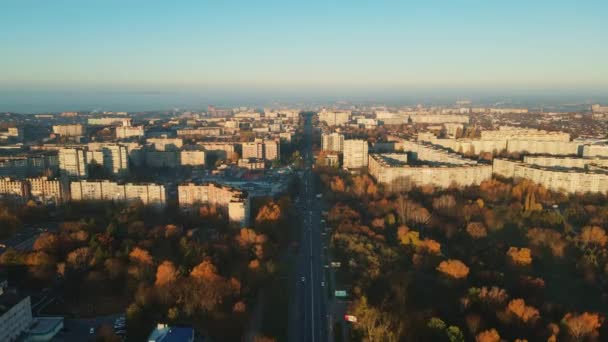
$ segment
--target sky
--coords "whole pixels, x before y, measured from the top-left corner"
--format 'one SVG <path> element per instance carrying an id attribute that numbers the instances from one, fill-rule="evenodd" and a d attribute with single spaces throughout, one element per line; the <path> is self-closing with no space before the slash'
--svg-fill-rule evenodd
<path id="1" fill-rule="evenodd" d="M 362 0 L 339 1 L 325 0 L 279 1 L 257 0 L 140 1 L 136 0 L 73 1 L 5 0 L 0 3 L 0 107 L 14 92 L 56 91 L 69 92 L 89 90 L 99 92 L 199 92 L 211 97 L 231 94 L 288 94 L 359 94 L 401 91 L 425 91 L 463 89 L 474 91 L 548 91 L 605 93 L 608 88 L 608 34 L 608 1 L 548 1 L 540 0 L 482 1 L 436 0 L 414 1 Z"/>

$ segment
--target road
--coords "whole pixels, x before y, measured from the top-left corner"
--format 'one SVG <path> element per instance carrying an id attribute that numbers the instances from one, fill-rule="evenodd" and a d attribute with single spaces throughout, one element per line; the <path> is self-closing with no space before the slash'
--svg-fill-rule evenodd
<path id="1" fill-rule="evenodd" d="M 290 334 L 290 340 L 294 341 L 315 342 L 330 341 L 329 323 L 330 318 L 327 309 L 328 296 L 327 281 L 323 267 L 325 259 L 321 231 L 321 203 L 316 197 L 317 192 L 315 191 L 312 170 L 314 160 L 312 150 L 312 121 L 310 116 L 306 116 L 304 130 L 304 147 L 302 154 L 306 170 L 302 173 L 301 208 L 302 227 L 297 262 L 297 277 L 293 295 L 296 296 L 292 302 L 296 309 L 290 310 L 292 317 L 290 321 L 292 326 Z"/>
<path id="2" fill-rule="evenodd" d="M 8 248 L 12 248 L 24 251 L 29 251 L 33 248 L 33 244 L 42 232 L 57 232 L 59 229 L 59 222 L 46 222 L 48 223 L 34 224 L 30 224 L 25 226 L 21 229 L 13 236 L 0 242 L 0 254 L 4 252 Z"/>

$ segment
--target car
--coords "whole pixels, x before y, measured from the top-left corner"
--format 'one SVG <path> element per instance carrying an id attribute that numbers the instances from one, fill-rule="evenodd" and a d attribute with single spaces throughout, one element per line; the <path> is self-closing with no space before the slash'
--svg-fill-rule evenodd
<path id="1" fill-rule="evenodd" d="M 325 283 L 323 280 L 321 283 L 322 288 L 323 287 L 325 287 Z"/>

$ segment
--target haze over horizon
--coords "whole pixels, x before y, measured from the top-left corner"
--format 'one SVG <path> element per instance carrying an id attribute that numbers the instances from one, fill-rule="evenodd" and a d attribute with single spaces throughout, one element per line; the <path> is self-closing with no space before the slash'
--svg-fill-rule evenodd
<path id="1" fill-rule="evenodd" d="M 278 1 L 231 1 L 213 2 L 181 1 L 177 4 L 157 1 L 107 1 L 93 4 L 67 0 L 48 2 L 21 1 L 2 4 L 0 33 L 3 43 L 0 68 L 0 111 L 24 111 L 128 107 L 134 110 L 165 109 L 176 106 L 195 107 L 211 103 L 265 103 L 271 101 L 301 101 L 339 99 L 407 102 L 410 97 L 451 99 L 461 97 L 535 97 L 568 96 L 579 102 L 605 100 L 608 92 L 608 69 L 603 60 L 608 53 L 608 46 L 602 44 L 608 32 L 608 24 L 603 18 L 608 5 L 600 0 L 575 3 L 563 1 L 514 1 L 503 3 L 480 1 L 405 3 L 397 1 L 366 1 L 353 7 L 348 1 L 325 2 L 318 0 L 295 4 Z M 145 106 L 140 103 L 142 94 L 151 99 Z"/>

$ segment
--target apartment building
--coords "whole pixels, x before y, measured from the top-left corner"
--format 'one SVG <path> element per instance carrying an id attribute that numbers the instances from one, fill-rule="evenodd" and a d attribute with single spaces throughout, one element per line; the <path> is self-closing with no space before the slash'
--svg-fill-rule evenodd
<path id="1" fill-rule="evenodd" d="M 164 185 L 149 183 L 135 184 L 131 183 L 123 184 L 119 184 L 115 182 L 105 180 L 103 181 L 72 181 L 70 185 L 71 201 L 78 201 L 94 200 L 103 201 L 124 201 L 128 202 L 135 201 L 141 201 L 144 205 L 148 205 L 162 207 L 166 205 L 166 193 Z"/>
<path id="2" fill-rule="evenodd" d="M 222 127 L 201 127 L 197 128 L 177 129 L 177 135 L 181 137 L 200 137 L 217 136 L 221 136 L 224 132 Z"/>
<path id="3" fill-rule="evenodd" d="M 183 146 L 183 139 L 179 138 L 146 138 L 146 143 L 156 151 L 172 151 L 181 149 Z"/>
<path id="4" fill-rule="evenodd" d="M 47 204 L 50 203 L 59 204 L 65 201 L 67 196 L 67 192 L 65 188 L 64 182 L 58 179 L 50 179 L 47 177 L 38 177 L 36 178 L 29 178 L 26 180 L 29 184 L 30 197 L 37 201 Z"/>
<path id="5" fill-rule="evenodd" d="M 493 172 L 498 175 L 508 178 L 519 179 L 528 179 L 543 186 L 549 190 L 572 193 L 589 192 L 599 192 L 604 193 L 608 192 L 608 170 L 600 168 L 594 168 L 585 170 L 567 169 L 560 167 L 548 167 L 529 164 L 522 162 L 496 158 L 493 162 Z"/>
<path id="6" fill-rule="evenodd" d="M 86 178 L 88 174 L 87 165 L 87 158 L 85 149 L 75 148 L 67 148 L 65 149 L 60 149 L 58 154 L 59 162 L 59 169 L 61 173 L 67 176 L 72 177 L 79 177 Z"/>
<path id="7" fill-rule="evenodd" d="M 145 165 L 149 167 L 156 168 L 177 168 L 180 164 L 179 157 L 180 159 L 180 151 L 174 151 L 170 150 L 166 151 L 154 151 L 147 150 L 145 153 Z"/>
<path id="8" fill-rule="evenodd" d="M 220 159 L 224 159 L 232 156 L 235 152 L 235 143 L 209 142 L 197 142 L 197 145 L 202 147 L 205 151 L 205 152 L 217 155 Z"/>
<path id="9" fill-rule="evenodd" d="M 464 164 L 450 165 L 446 164 L 437 166 L 423 165 L 419 166 L 407 165 L 407 154 L 370 154 L 369 159 L 368 171 L 373 178 L 377 181 L 386 185 L 388 189 L 395 191 L 408 190 L 415 186 L 431 186 L 440 188 L 459 187 L 478 185 L 485 180 L 491 179 L 492 175 L 492 165 L 470 164 Z"/>
<path id="10" fill-rule="evenodd" d="M 262 159 L 257 159 L 249 158 L 251 159 L 246 159 L 240 158 L 237 163 L 238 167 L 239 167 L 251 170 L 264 170 L 265 168 L 265 161 Z"/>
<path id="11" fill-rule="evenodd" d="M 0 294 L 0 341 L 12 342 L 19 340 L 21 335 L 29 329 L 33 322 L 30 297 L 21 295 L 16 293 L 4 292 L 3 288 Z"/>
<path id="12" fill-rule="evenodd" d="M 481 132 L 481 140 L 516 140 L 535 141 L 570 142 L 570 134 L 565 132 L 547 131 L 535 129 L 506 126 L 500 126 L 498 130 L 487 130 Z"/>
<path id="13" fill-rule="evenodd" d="M 27 182 L 23 180 L 19 180 L 6 177 L 4 178 L 0 178 L 0 198 L 7 199 L 12 202 L 19 203 L 25 203 L 25 202 L 29 196 L 29 187 Z"/>
<path id="14" fill-rule="evenodd" d="M 52 126 L 53 133 L 59 135 L 69 137 L 77 137 L 86 135 L 86 131 L 85 127 L 81 124 L 69 124 L 67 125 L 56 125 Z"/>
<path id="15" fill-rule="evenodd" d="M 95 160 L 98 164 L 103 165 L 104 169 L 114 175 L 125 174 L 129 172 L 129 153 L 127 147 L 119 144 L 109 143 L 92 143 L 88 144 L 87 159 L 89 161 Z"/>
<path id="16" fill-rule="evenodd" d="M 211 183 L 201 184 L 187 183 L 178 186 L 178 202 L 180 207 L 184 209 L 191 208 L 199 204 L 212 204 L 216 205 L 227 212 L 230 222 L 237 222 L 243 226 L 247 224 L 249 220 L 250 201 L 247 192 L 228 186 Z"/>
<path id="17" fill-rule="evenodd" d="M 115 137 L 118 139 L 125 139 L 133 137 L 143 137 L 145 134 L 144 126 L 118 126 L 116 127 L 115 128 Z"/>
<path id="18" fill-rule="evenodd" d="M 242 159 L 248 159 L 252 158 L 255 159 L 264 159 L 264 144 L 262 139 L 255 139 L 255 141 L 242 143 Z"/>
<path id="19" fill-rule="evenodd" d="M 275 160 L 279 160 L 280 158 L 280 140 L 264 140 L 264 157 L 265 159 L 270 161 Z"/>
<path id="20" fill-rule="evenodd" d="M 583 148 L 582 153 L 583 157 L 608 157 L 608 144 L 595 144 L 591 145 L 587 145 L 583 146 Z"/>
<path id="21" fill-rule="evenodd" d="M 324 133 L 322 135 L 322 150 L 324 151 L 339 152 L 343 152 L 344 148 L 344 135 L 335 132 L 330 134 Z"/>
<path id="22" fill-rule="evenodd" d="M 324 109 L 318 113 L 319 121 L 324 122 L 329 126 L 340 126 L 345 124 L 350 121 L 351 111 L 328 111 Z"/>
<path id="23" fill-rule="evenodd" d="M 18 156 L 4 157 L 0 158 L 0 176 L 9 176 L 18 177 L 35 176 L 47 173 L 55 173 L 59 167 L 59 160 L 57 154 L 45 154 L 41 155 L 36 155 Z"/>
<path id="24" fill-rule="evenodd" d="M 205 151 L 197 150 L 181 150 L 180 153 L 180 166 L 205 166 Z"/>
<path id="25" fill-rule="evenodd" d="M 89 125 L 104 126 L 113 126 L 117 125 L 126 126 L 131 126 L 132 119 L 127 117 L 102 117 L 98 118 L 88 118 L 88 121 L 87 121 Z"/>
<path id="26" fill-rule="evenodd" d="M 368 142 L 365 140 L 352 139 L 344 140 L 343 161 L 343 167 L 349 169 L 354 169 L 363 168 L 367 166 L 368 162 Z"/>

